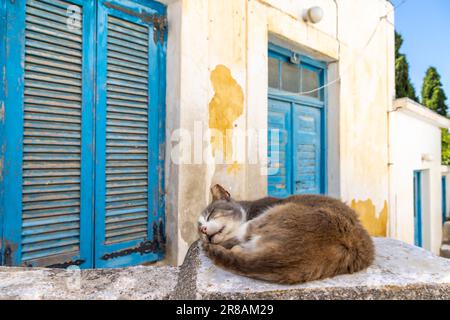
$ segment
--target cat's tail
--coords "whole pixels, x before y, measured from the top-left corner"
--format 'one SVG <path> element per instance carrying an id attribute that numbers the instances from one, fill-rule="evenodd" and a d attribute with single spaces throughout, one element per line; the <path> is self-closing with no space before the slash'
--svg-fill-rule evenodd
<path id="1" fill-rule="evenodd" d="M 273 259 L 268 258 L 255 252 L 249 252 L 227 249 L 219 245 L 207 243 L 203 243 L 203 247 L 208 257 L 217 265 L 238 274 L 257 279 L 281 283 L 290 283 L 299 282 L 298 280 L 292 281 L 290 279 L 286 279 L 286 273 L 282 264 Z"/>

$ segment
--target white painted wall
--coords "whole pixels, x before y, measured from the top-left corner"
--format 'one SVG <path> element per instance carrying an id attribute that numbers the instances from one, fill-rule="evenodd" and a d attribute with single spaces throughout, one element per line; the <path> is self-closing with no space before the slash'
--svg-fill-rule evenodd
<path id="1" fill-rule="evenodd" d="M 414 210 L 413 171 L 418 170 L 423 170 L 422 199 L 423 247 L 437 254 L 441 243 L 442 230 L 441 205 L 441 134 L 440 127 L 450 127 L 450 121 L 438 115 L 426 108 L 408 99 L 400 99 L 395 101 L 393 111 L 389 112 L 390 146 L 390 214 L 389 223 L 392 237 L 409 243 L 414 244 Z M 431 161 L 424 160 L 424 155 L 431 157 Z"/>

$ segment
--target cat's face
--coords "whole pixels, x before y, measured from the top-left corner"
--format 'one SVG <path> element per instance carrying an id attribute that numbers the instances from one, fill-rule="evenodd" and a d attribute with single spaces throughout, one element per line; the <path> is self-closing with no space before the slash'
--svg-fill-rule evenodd
<path id="1" fill-rule="evenodd" d="M 245 213 L 241 206 L 236 202 L 232 200 L 228 192 L 226 192 L 221 186 L 217 185 L 211 189 L 213 196 L 213 200 L 202 212 L 198 221 L 200 234 L 203 240 L 205 240 L 215 244 L 221 243 L 233 237 L 238 229 L 245 220 Z"/>

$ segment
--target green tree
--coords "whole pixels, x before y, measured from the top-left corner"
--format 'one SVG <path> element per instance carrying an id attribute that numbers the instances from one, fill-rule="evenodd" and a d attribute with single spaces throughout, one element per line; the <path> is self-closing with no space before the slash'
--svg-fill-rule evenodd
<path id="1" fill-rule="evenodd" d="M 395 32 L 395 73 L 396 93 L 396 97 L 399 98 L 407 97 L 417 102 L 420 101 L 416 95 L 415 89 L 411 82 L 409 74 L 409 64 L 407 60 L 406 55 L 400 53 L 400 49 L 403 43 L 403 38 L 399 33 Z"/>
<path id="2" fill-rule="evenodd" d="M 440 76 L 438 72 L 435 67 L 429 67 L 424 78 L 422 88 L 422 104 L 443 116 L 447 116 L 448 107 L 446 104 L 446 100 L 447 98 L 443 89 Z M 450 134 L 447 129 L 442 129 L 441 140 L 442 138 L 442 161 L 441 161 L 443 165 L 450 165 Z"/>
<path id="3" fill-rule="evenodd" d="M 450 165 L 450 135 L 447 129 L 442 129 L 442 133 L 441 137 L 442 141 L 442 161 L 441 161 L 443 165 Z"/>
<path id="4" fill-rule="evenodd" d="M 443 89 L 440 76 L 435 67 L 429 67 L 427 71 L 423 81 L 422 92 L 422 104 L 427 107 L 444 116 L 448 116 L 447 115 L 448 106 L 446 104 L 446 100 L 447 98 Z"/>

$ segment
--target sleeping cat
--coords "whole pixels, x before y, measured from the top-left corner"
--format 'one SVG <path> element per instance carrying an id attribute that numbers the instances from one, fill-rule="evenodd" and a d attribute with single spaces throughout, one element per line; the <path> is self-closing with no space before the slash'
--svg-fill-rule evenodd
<path id="1" fill-rule="evenodd" d="M 284 199 L 274 198 L 265 198 L 255 201 L 234 201 L 226 190 L 218 184 L 211 188 L 213 200 L 202 213 L 199 219 L 199 229 L 206 254 L 217 264 L 239 274 L 258 279 L 280 283 L 291 284 L 321 279 L 341 274 L 352 273 L 365 269 L 374 261 L 374 248 L 371 238 L 361 224 L 353 210 L 340 201 L 326 196 L 310 195 L 296 195 Z"/>

